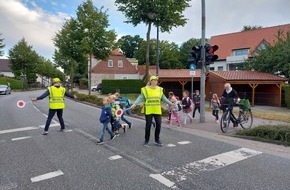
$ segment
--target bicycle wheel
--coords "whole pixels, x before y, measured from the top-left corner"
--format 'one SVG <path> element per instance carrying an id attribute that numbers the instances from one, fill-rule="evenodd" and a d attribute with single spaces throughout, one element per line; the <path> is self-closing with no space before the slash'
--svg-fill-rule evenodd
<path id="1" fill-rule="evenodd" d="M 223 133 L 226 133 L 229 127 L 230 123 L 230 111 L 226 110 L 223 114 L 221 118 L 220 125 L 220 127 Z"/>
<path id="2" fill-rule="evenodd" d="M 239 112 L 239 123 L 242 128 L 245 129 L 251 128 L 253 123 L 253 116 L 251 110 L 243 110 Z"/>

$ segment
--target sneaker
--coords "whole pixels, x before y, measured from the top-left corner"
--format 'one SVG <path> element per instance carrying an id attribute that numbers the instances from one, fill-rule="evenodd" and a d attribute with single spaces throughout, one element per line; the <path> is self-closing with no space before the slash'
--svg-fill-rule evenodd
<path id="1" fill-rule="evenodd" d="M 238 124 L 237 123 L 233 123 L 233 127 L 238 127 Z"/>
<path id="2" fill-rule="evenodd" d="M 98 140 L 97 143 L 98 144 L 100 145 L 104 143 L 103 141 Z"/>
<path id="3" fill-rule="evenodd" d="M 41 134 L 43 135 L 47 135 L 48 133 L 49 132 L 45 131 Z"/>
<path id="4" fill-rule="evenodd" d="M 163 145 L 160 140 L 156 141 L 155 140 L 155 144 L 158 146 L 163 146 Z"/>
<path id="5" fill-rule="evenodd" d="M 117 136 L 118 135 L 113 135 L 115 136 L 111 137 L 111 140 L 114 140 Z"/>
<path id="6" fill-rule="evenodd" d="M 148 146 L 149 141 L 148 143 L 148 141 L 144 141 L 143 145 L 146 146 Z"/>
<path id="7" fill-rule="evenodd" d="M 129 126 L 128 124 L 129 128 L 130 130 L 133 124 L 132 122 Z"/>

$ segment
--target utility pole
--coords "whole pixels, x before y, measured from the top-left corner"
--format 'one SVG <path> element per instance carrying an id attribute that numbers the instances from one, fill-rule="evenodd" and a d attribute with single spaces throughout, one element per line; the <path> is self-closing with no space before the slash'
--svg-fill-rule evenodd
<path id="1" fill-rule="evenodd" d="M 160 75 L 159 74 L 159 24 L 157 21 L 157 35 L 156 50 L 156 76 Z"/>
<path id="2" fill-rule="evenodd" d="M 201 0 L 202 8 L 202 30 L 201 47 L 201 71 L 200 88 L 200 123 L 204 123 L 205 121 L 205 23 L 206 19 L 205 14 L 205 0 Z"/>

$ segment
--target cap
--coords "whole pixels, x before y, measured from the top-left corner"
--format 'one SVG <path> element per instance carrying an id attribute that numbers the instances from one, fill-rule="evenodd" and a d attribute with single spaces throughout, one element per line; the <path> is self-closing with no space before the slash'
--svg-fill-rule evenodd
<path id="1" fill-rule="evenodd" d="M 156 76 L 151 76 L 150 78 L 150 82 L 152 80 L 158 80 L 158 77 Z"/>
<path id="2" fill-rule="evenodd" d="M 54 78 L 53 81 L 53 83 L 61 82 L 62 81 L 58 78 Z"/>

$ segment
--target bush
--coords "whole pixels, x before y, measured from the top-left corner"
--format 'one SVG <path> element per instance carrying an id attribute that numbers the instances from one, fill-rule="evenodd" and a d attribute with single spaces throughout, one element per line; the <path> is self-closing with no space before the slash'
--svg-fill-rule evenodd
<path id="1" fill-rule="evenodd" d="M 283 88 L 285 96 L 284 99 L 285 97 L 285 102 L 287 106 L 288 109 L 290 109 L 290 85 L 284 85 Z"/>
<path id="2" fill-rule="evenodd" d="M 139 93 L 141 92 L 141 88 L 145 86 L 144 82 L 142 80 L 132 79 L 124 79 L 122 80 L 102 80 L 102 93 L 105 94 L 118 92 L 122 94 Z M 131 88 L 128 88 L 129 87 Z"/>
<path id="3" fill-rule="evenodd" d="M 279 144 L 283 144 L 286 146 L 290 146 L 290 126 L 282 125 L 262 125 L 264 126 L 259 126 L 251 129 L 238 131 L 236 134 L 238 135 L 245 136 L 253 137 L 254 139 L 269 142 L 273 142 Z"/>
<path id="4" fill-rule="evenodd" d="M 10 86 L 12 90 L 17 89 L 22 89 L 22 81 L 14 79 L 15 78 L 1 77 L 0 78 L 0 84 L 7 84 L 9 81 L 10 85 Z"/>

